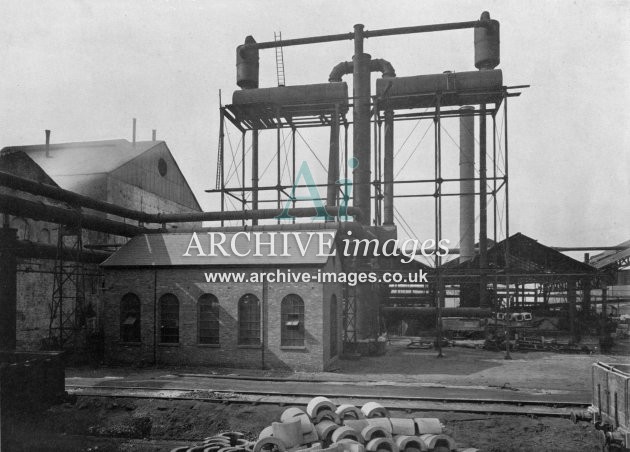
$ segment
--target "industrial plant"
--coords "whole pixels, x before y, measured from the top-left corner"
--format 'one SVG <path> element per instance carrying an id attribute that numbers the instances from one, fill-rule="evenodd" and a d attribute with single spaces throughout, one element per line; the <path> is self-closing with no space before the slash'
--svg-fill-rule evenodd
<path id="1" fill-rule="evenodd" d="M 630 243 L 559 247 L 510 228 L 510 191 L 523 189 L 510 186 L 510 113 L 531 88 L 501 69 L 500 22 L 484 11 L 477 20 L 371 30 L 360 24 L 344 33 L 262 42 L 249 35 L 235 45 L 235 87 L 229 102 L 218 106 L 215 186 L 191 187 L 165 140 L 137 141 L 135 118 L 131 139 L 58 143 L 49 129 L 29 145 L 9 145 L 0 150 L 0 274 L 0 311 L 2 450 L 11 450 L 11 414 L 23 409 L 39 411 L 76 397 L 99 396 L 97 385 L 82 387 L 66 374 L 67 367 L 88 366 L 118 369 L 177 369 L 185 378 L 231 368 L 265 385 L 270 372 L 326 374 L 388 358 L 394 345 L 404 354 L 423 352 L 422 360 L 446 360 L 453 349 L 489 354 L 508 361 L 516 354 L 540 352 L 584 355 L 608 353 L 630 333 Z M 306 404 L 306 409 L 288 408 L 263 432 L 226 433 L 197 444 L 159 450 L 266 451 L 304 450 L 346 452 L 479 450 L 465 447 L 434 416 L 409 418 L 390 412 L 417 409 L 409 397 L 390 405 L 358 400 L 334 402 L 345 394 L 298 394 L 270 392 L 278 406 Z M 429 409 L 545 416 L 594 421 L 606 447 L 629 447 L 628 364 L 600 363 L 593 373 L 592 397 L 587 404 L 537 401 L 539 412 L 526 412 L 526 399 L 500 400 L 501 408 L 433 408 Z M 388 56 L 365 53 L 364 42 L 399 35 L 446 34 L 453 30 L 469 30 L 470 71 L 402 74 Z M 330 73 L 312 74 L 313 84 L 287 85 L 284 64 L 284 49 L 335 44 L 347 45 L 352 58 L 330 67 Z M 406 140 L 409 123 L 425 129 L 423 169 L 414 177 L 399 177 L 400 157 L 397 150 Z M 416 231 L 405 220 L 398 202 L 406 197 L 423 203 L 411 214 L 426 219 L 431 229 Z M 445 236 L 446 202 L 456 203 L 459 237 Z M 278 86 L 260 86 L 260 63 L 267 58 L 275 66 Z M 201 209 L 199 191 L 217 201 L 215 210 Z M 138 397 L 121 385 L 111 397 Z M 212 394 L 196 394 L 218 404 L 218 389 L 211 385 Z M 306 156 L 314 156 L 325 170 L 308 167 Z M 456 155 L 444 151 L 447 139 L 459 149 Z M 227 387 L 247 400 L 248 391 Z M 458 135 L 447 134 L 446 123 L 458 129 Z"/>

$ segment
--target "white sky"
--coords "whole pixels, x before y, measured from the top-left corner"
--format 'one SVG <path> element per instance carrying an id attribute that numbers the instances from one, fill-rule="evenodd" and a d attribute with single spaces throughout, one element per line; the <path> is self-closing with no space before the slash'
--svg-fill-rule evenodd
<path id="1" fill-rule="evenodd" d="M 486 9 L 501 23 L 501 66 L 505 85 L 533 85 L 509 104 L 511 232 L 522 232 L 545 244 L 556 246 L 612 245 L 630 238 L 630 83 L 630 3 L 625 1 L 319 1 L 16 1 L 0 0 L 0 59 L 4 71 L 0 80 L 0 146 L 43 143 L 45 128 L 52 129 L 52 142 L 131 138 L 131 118 L 138 117 L 138 139 L 151 139 L 151 129 L 157 129 L 158 138 L 166 141 L 205 210 L 219 210 L 218 198 L 204 193 L 203 189 L 214 188 L 218 132 L 218 90 L 222 90 L 224 103 L 229 103 L 235 86 L 235 48 L 249 33 L 259 41 L 273 40 L 273 32 L 281 29 L 284 39 L 347 32 L 358 22 L 370 29 L 474 20 Z M 364 51 L 392 62 L 399 76 L 474 69 L 472 30 L 369 39 Z M 285 48 L 286 84 L 325 83 L 332 66 L 352 57 L 352 41 Z M 420 239 L 432 237 L 432 203 L 406 199 L 395 204 Z M 425 140 L 398 177 L 414 179 L 424 166 L 431 166 L 431 140 Z M 276 86 L 274 51 L 261 51 L 261 86 Z M 327 129 L 302 133 L 322 161 L 327 162 Z M 458 242 L 456 204 L 445 204 L 445 237 Z M 400 153 L 396 171 L 402 166 L 426 128 L 422 122 Z M 260 162 L 264 169 L 273 151 L 273 132 L 268 132 Z M 299 158 L 317 166 L 306 147 L 298 140 Z M 406 137 L 411 125 L 402 125 L 397 129 L 396 150 Z M 456 138 L 458 125 L 445 123 L 445 128 Z M 456 150 L 444 136 L 446 155 Z M 232 127 L 231 137 L 235 145 L 239 138 Z"/>

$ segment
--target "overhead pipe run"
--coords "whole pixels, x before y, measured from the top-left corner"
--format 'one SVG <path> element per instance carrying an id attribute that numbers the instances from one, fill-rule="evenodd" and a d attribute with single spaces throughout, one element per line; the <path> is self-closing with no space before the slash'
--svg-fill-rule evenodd
<path id="1" fill-rule="evenodd" d="M 97 200 L 66 190 L 37 182 L 0 171 L 0 185 L 10 188 L 68 203 L 74 206 L 87 208 L 101 212 L 115 215 L 147 224 L 154 224 L 251 219 L 270 219 L 285 214 L 291 217 L 317 217 L 321 213 L 314 207 L 289 208 L 286 212 L 281 209 L 262 209 L 246 211 L 213 212 L 161 213 L 152 214 L 126 208 L 113 204 Z M 51 206 L 10 195 L 0 195 L 0 211 L 14 215 L 46 221 L 54 221 L 58 218 L 62 224 L 78 225 L 79 219 L 83 228 L 125 236 L 132 236 L 147 231 L 139 227 L 56 206 Z M 362 212 L 355 207 L 325 206 L 325 212 L 331 216 L 348 216 L 363 217 Z"/>
<path id="2" fill-rule="evenodd" d="M 87 229 L 125 237 L 132 237 L 141 233 L 145 232 L 144 228 L 104 218 L 74 210 L 45 204 L 10 195 L 0 194 L 0 211 L 6 214 L 42 221 L 47 221 L 68 226 L 79 227 Z"/>

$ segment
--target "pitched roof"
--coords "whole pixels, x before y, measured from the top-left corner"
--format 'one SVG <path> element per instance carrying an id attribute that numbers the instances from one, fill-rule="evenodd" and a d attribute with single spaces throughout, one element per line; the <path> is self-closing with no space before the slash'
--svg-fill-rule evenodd
<path id="1" fill-rule="evenodd" d="M 589 261 L 590 264 L 599 269 L 609 266 L 613 266 L 617 264 L 617 263 L 630 257 L 630 240 L 628 240 L 616 246 L 623 249 L 606 251 L 591 257 Z"/>
<path id="2" fill-rule="evenodd" d="M 521 233 L 516 233 L 510 237 L 488 248 L 488 261 L 492 267 L 495 261 L 498 268 L 505 268 L 505 252 L 506 242 L 509 242 L 509 263 L 510 273 L 532 274 L 553 273 L 577 273 L 590 274 L 596 270 L 591 266 L 576 260 L 527 236 Z M 458 269 L 479 267 L 479 254 L 477 253 L 472 260 L 460 263 L 458 258 L 452 260 L 445 264 L 446 268 Z"/>
<path id="3" fill-rule="evenodd" d="M 201 255 L 193 242 L 193 233 L 177 233 L 143 234 L 133 238 L 101 264 L 105 267 L 155 267 L 218 266 L 225 267 L 248 266 L 270 266 L 303 265 L 324 266 L 330 257 L 320 254 L 320 242 L 318 234 L 327 233 L 322 237 L 326 241 L 334 241 L 337 229 L 324 229 L 326 230 L 296 231 L 286 232 L 287 240 L 286 254 L 283 248 L 284 237 L 277 231 L 260 232 L 261 243 L 271 241 L 269 232 L 277 232 L 274 239 L 274 253 L 270 252 L 269 245 L 260 245 L 261 256 L 255 256 L 255 237 L 253 232 L 249 232 L 250 236 L 236 232 L 224 232 L 225 241 L 215 232 L 215 243 L 223 242 L 223 247 L 228 255 L 224 256 L 217 247 L 214 256 Z M 200 232 L 196 233 L 203 255 L 211 252 L 210 242 L 212 234 Z M 247 254 L 249 250 L 248 256 L 239 256 L 235 253 Z M 234 239 L 234 249 L 230 247 Z M 328 252 L 328 247 L 324 246 L 324 251 Z M 189 255 L 184 257 L 189 249 Z"/>
<path id="4" fill-rule="evenodd" d="M 51 177 L 60 176 L 108 173 L 116 169 L 150 149 L 158 145 L 161 141 L 141 141 L 134 144 L 124 139 L 113 140 L 50 144 L 48 158 L 46 154 L 46 145 L 12 146 L 3 148 L 0 152 L 0 156 L 20 152 L 25 153 Z"/>

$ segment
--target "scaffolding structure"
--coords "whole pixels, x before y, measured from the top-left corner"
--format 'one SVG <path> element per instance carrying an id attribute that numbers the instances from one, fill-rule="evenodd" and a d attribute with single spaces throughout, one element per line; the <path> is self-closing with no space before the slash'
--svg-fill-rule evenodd
<path id="1" fill-rule="evenodd" d="M 58 226 L 57 254 L 54 265 L 52 298 L 49 306 L 50 310 L 49 335 L 47 347 L 54 349 L 62 349 L 70 347 L 76 350 L 85 339 L 85 334 L 87 327 L 85 283 L 85 268 L 82 257 L 83 249 L 82 229 L 80 225 L 75 227 Z"/>

